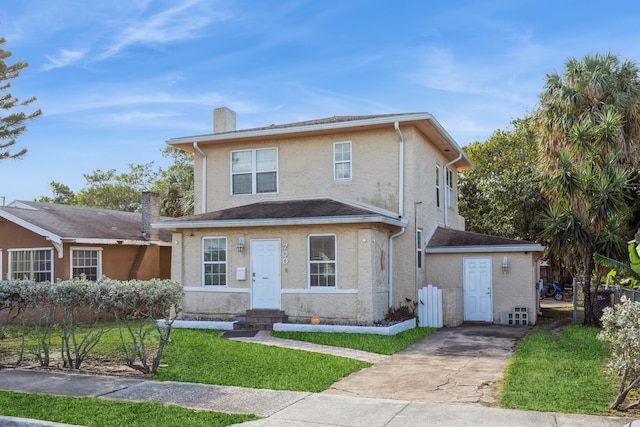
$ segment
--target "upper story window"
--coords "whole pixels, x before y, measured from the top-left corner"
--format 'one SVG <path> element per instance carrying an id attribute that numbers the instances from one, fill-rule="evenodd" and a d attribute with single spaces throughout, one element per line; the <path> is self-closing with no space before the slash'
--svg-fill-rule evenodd
<path id="1" fill-rule="evenodd" d="M 447 167 L 446 172 L 446 183 L 445 181 L 446 189 L 446 200 L 448 208 L 454 206 L 454 180 L 453 171 Z"/>
<path id="2" fill-rule="evenodd" d="M 31 249 L 29 250 L 9 250 L 9 276 L 11 280 L 32 280 L 38 282 L 53 281 L 53 249 Z"/>
<path id="3" fill-rule="evenodd" d="M 278 153 L 277 148 L 270 148 L 266 149 L 258 149 L 235 151 L 231 152 L 231 179 L 232 195 L 244 194 L 275 193 L 278 189 Z"/>
<path id="4" fill-rule="evenodd" d="M 338 142 L 334 143 L 334 181 L 348 180 L 352 180 L 352 152 L 350 140 L 345 142 Z"/>
<path id="5" fill-rule="evenodd" d="M 102 265 L 101 254 L 102 250 L 98 248 L 71 248 L 71 278 L 78 278 L 83 276 L 88 280 L 97 281 L 101 276 L 101 269 Z"/>
<path id="6" fill-rule="evenodd" d="M 310 287 L 336 287 L 337 283 L 336 276 L 336 239 L 335 235 L 311 235 L 308 240 L 309 284 Z"/>
<path id="7" fill-rule="evenodd" d="M 440 207 L 440 198 L 441 200 L 440 193 L 440 176 L 441 170 L 440 165 L 436 165 L 435 173 L 436 173 L 435 179 L 436 199 L 436 207 Z"/>
<path id="8" fill-rule="evenodd" d="M 227 286 L 227 241 L 226 237 L 207 237 L 203 239 L 203 286 Z"/>
<path id="9" fill-rule="evenodd" d="M 421 229 L 417 229 L 416 232 L 416 240 L 417 262 L 417 268 L 422 270 L 423 266 L 423 230 Z"/>

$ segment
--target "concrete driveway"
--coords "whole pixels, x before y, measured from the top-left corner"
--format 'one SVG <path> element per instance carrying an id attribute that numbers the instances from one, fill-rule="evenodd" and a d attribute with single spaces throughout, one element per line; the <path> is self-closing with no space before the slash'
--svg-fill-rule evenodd
<path id="1" fill-rule="evenodd" d="M 517 343 L 525 334 L 529 328 L 494 325 L 465 325 L 455 328 L 443 328 L 383 361 L 336 382 L 331 388 L 323 393 L 337 395 L 379 398 L 442 403 L 472 403 L 491 405 L 495 402 L 494 395 L 494 384 L 503 378 L 503 370 Z"/>

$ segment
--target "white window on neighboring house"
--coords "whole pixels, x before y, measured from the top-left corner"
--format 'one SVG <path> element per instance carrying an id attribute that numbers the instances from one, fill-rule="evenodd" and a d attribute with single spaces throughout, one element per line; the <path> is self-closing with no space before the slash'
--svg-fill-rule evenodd
<path id="1" fill-rule="evenodd" d="M 8 251 L 9 259 L 9 274 L 10 280 L 32 280 L 36 282 L 53 281 L 53 249 L 39 249 L 17 250 L 12 249 Z"/>
<path id="2" fill-rule="evenodd" d="M 446 172 L 446 183 L 445 181 L 446 189 L 446 206 L 450 207 L 454 206 L 454 178 L 453 171 L 447 167 Z"/>
<path id="3" fill-rule="evenodd" d="M 421 229 L 417 229 L 416 232 L 416 241 L 417 263 L 417 268 L 422 270 L 423 266 L 423 230 Z"/>
<path id="4" fill-rule="evenodd" d="M 226 237 L 205 237 L 203 240 L 203 286 L 227 286 L 227 241 Z"/>
<path id="5" fill-rule="evenodd" d="M 339 181 L 352 180 L 352 152 L 350 140 L 345 142 L 338 142 L 334 143 L 334 180 Z"/>
<path id="6" fill-rule="evenodd" d="M 308 239 L 308 256 L 309 286 L 314 288 L 321 287 L 337 287 L 336 264 L 336 235 L 310 235 Z"/>
<path id="7" fill-rule="evenodd" d="M 278 191 L 278 152 L 277 148 L 268 148 L 266 149 L 258 149 L 235 151 L 231 152 L 231 190 L 233 195 L 248 194 L 275 193 Z"/>
<path id="8" fill-rule="evenodd" d="M 441 176 L 440 178 L 441 170 L 440 165 L 436 165 L 436 169 L 435 172 L 436 174 L 435 179 L 436 199 L 436 207 L 440 207 L 440 184 Z"/>
<path id="9" fill-rule="evenodd" d="M 102 248 L 71 248 L 71 278 L 79 278 L 84 276 L 88 280 L 95 281 L 101 278 L 102 270 Z"/>

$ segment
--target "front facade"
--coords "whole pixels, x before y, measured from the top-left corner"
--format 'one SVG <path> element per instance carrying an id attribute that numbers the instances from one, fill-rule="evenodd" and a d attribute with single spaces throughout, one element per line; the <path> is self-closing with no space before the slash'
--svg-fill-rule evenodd
<path id="1" fill-rule="evenodd" d="M 417 289 L 429 283 L 426 244 L 437 228 L 464 230 L 464 219 L 458 214 L 457 173 L 472 167 L 471 162 L 438 122 L 428 113 L 348 117 L 340 117 L 247 130 L 235 130 L 235 112 L 221 107 L 214 112 L 214 134 L 171 139 L 168 144 L 195 153 L 195 215 L 156 223 L 157 228 L 172 230 L 172 277 L 185 287 L 184 316 L 192 318 L 233 319 L 251 309 L 283 310 L 292 321 L 307 322 L 315 314 L 325 323 L 371 324 L 382 319 L 389 309 L 417 301 Z"/>
<path id="2" fill-rule="evenodd" d="M 164 232 L 157 235 L 143 235 L 144 222 L 142 214 L 27 201 L 17 201 L 0 208 L 0 278 L 10 280 L 20 280 L 27 279 L 40 282 L 45 281 L 54 282 L 58 279 L 65 280 L 83 276 L 90 280 L 96 280 L 103 276 L 118 280 L 165 278 L 170 278 L 171 252 L 170 233 Z M 149 224 L 153 221 L 149 215 Z"/>

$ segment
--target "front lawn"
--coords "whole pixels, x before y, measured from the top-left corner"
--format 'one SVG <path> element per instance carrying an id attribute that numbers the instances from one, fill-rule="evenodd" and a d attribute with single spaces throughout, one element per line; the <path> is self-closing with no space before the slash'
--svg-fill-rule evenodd
<path id="1" fill-rule="evenodd" d="M 616 386 L 613 380 L 603 371 L 608 354 L 608 345 L 596 339 L 599 329 L 580 326 L 570 326 L 561 329 L 559 336 L 553 336 L 548 330 L 536 328 L 529 332 L 521 341 L 505 372 L 504 387 L 501 398 L 501 407 L 541 411 L 553 411 L 570 413 L 607 414 L 616 394 Z"/>
<path id="2" fill-rule="evenodd" d="M 341 378 L 372 365 L 370 363 L 329 355 L 251 343 L 247 343 L 221 339 L 219 331 L 195 329 L 175 329 L 171 336 L 172 343 L 165 348 L 162 361 L 164 365 L 152 378 L 163 381 L 177 381 L 280 390 L 319 392 L 327 389 Z"/>

